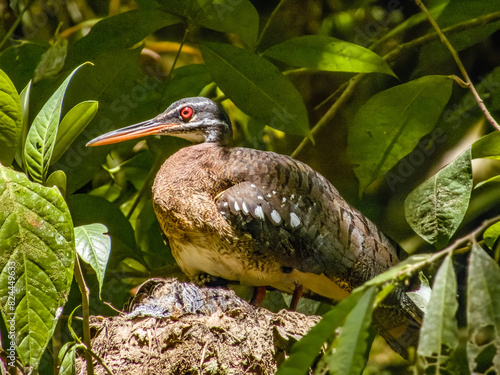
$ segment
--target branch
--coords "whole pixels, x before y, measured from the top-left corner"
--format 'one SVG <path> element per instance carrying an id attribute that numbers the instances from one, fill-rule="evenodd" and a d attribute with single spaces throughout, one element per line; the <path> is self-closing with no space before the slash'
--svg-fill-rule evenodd
<path id="1" fill-rule="evenodd" d="M 482 100 L 474 86 L 463 64 L 460 59 L 457 51 L 453 47 L 443 32 L 426 7 L 421 0 L 415 0 L 416 3 L 425 14 L 441 40 L 445 45 L 448 49 L 452 55 L 464 78 L 465 78 L 465 82 L 471 91 L 477 102 L 480 108 L 483 112 L 490 123 L 500 132 L 500 126 L 492 116 L 484 104 L 483 100 Z"/>

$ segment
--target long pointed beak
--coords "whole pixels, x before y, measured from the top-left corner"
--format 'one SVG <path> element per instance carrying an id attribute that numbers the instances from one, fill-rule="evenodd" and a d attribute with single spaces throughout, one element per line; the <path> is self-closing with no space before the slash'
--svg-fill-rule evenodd
<path id="1" fill-rule="evenodd" d="M 94 146 L 107 145 L 133 139 L 150 135 L 158 134 L 170 126 L 176 126 L 180 124 L 167 124 L 159 122 L 154 119 L 146 121 L 113 131 L 104 134 L 88 142 L 86 146 Z"/>

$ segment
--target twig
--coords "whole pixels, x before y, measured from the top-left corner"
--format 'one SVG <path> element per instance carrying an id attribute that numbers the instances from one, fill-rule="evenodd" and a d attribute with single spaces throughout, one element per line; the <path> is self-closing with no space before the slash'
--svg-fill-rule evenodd
<path id="1" fill-rule="evenodd" d="M 75 263 L 75 267 L 74 274 L 82 296 L 82 303 L 83 329 L 84 343 L 88 350 L 91 350 L 90 328 L 89 321 L 89 290 L 85 282 L 80 264 L 78 255 L 76 255 Z M 87 374 L 90 375 L 94 374 L 92 358 L 90 354 L 86 350 L 85 357 L 87 369 Z"/>
<path id="2" fill-rule="evenodd" d="M 441 258 L 448 255 L 458 253 L 463 253 L 467 250 L 464 249 L 470 250 L 470 244 L 475 241 L 477 236 L 484 231 L 490 226 L 495 223 L 500 221 L 500 215 L 493 218 L 486 220 L 477 228 L 470 233 L 460 238 L 455 241 L 450 245 L 444 249 L 436 253 L 422 261 L 414 264 L 400 271 L 396 274 L 395 278 L 399 278 L 409 274 L 414 274 L 415 272 Z M 468 244 L 466 248 L 463 247 L 464 244 Z"/>
<path id="3" fill-rule="evenodd" d="M 337 100 L 316 124 L 311 130 L 311 134 L 313 137 L 327 124 L 334 118 L 341 107 L 351 96 L 354 92 L 355 88 L 363 77 L 366 75 L 364 74 L 358 74 L 350 80 L 347 86 L 340 96 Z M 294 151 L 291 156 L 295 158 L 304 148 L 307 145 L 309 138 L 304 138 L 297 148 Z"/>
<path id="4" fill-rule="evenodd" d="M 415 2 L 426 15 L 429 21 L 442 41 L 451 53 L 465 80 L 464 80 L 468 86 L 476 100 L 480 108 L 483 112 L 490 123 L 500 132 L 500 126 L 492 116 L 486 107 L 483 101 L 476 90 L 462 62 L 461 61 L 457 51 L 453 47 L 446 36 L 443 32 L 426 7 L 421 0 L 415 0 Z"/>
<path id="5" fill-rule="evenodd" d="M 439 38 L 440 37 L 438 33 L 434 32 L 400 45 L 382 57 L 387 62 L 393 62 L 406 51 L 421 47 Z M 500 11 L 498 11 L 463 22 L 449 27 L 442 30 L 442 33 L 453 34 L 493 22 L 500 19 Z M 338 107 L 335 102 L 332 107 L 318 122 L 312 129 L 312 135 L 316 134 L 325 124 L 332 120 L 340 108 L 333 109 L 333 107 Z M 295 158 L 301 152 L 302 152 L 309 139 L 305 137 L 300 144 L 291 155 Z M 346 94 L 347 88 L 340 96 L 337 101 L 343 103 L 349 98 L 352 92 Z M 352 80 L 360 80 L 367 74 L 361 73 L 352 78 Z M 334 94 L 330 95 L 326 101 L 333 97 L 344 88 L 342 84 Z M 349 82 L 349 87 L 351 87 L 351 82 Z M 322 102 L 319 106 L 323 105 Z"/>
<path id="6" fill-rule="evenodd" d="M 24 14 L 32 4 L 33 4 L 34 0 L 30 0 L 22 10 L 12 25 L 3 38 L 0 42 L 0 50 L 14 32 L 23 18 Z"/>

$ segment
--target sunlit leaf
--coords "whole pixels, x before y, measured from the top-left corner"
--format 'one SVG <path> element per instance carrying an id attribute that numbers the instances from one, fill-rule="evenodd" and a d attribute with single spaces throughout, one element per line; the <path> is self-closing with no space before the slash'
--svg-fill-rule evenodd
<path id="1" fill-rule="evenodd" d="M 484 243 L 491 249 L 493 249 L 495 243 L 498 239 L 500 235 L 500 222 L 497 222 L 489 227 L 484 233 L 483 235 Z"/>
<path id="2" fill-rule="evenodd" d="M 111 250 L 111 242 L 110 237 L 106 234 L 108 230 L 104 225 L 96 223 L 76 227 L 74 228 L 75 232 L 75 244 L 76 250 L 80 257 L 93 268 L 96 273 L 99 284 L 99 293 L 100 295 L 104 279 L 106 268 Z"/>
<path id="3" fill-rule="evenodd" d="M 25 170 L 24 166 L 23 155 L 25 143 L 27 135 L 29 128 L 29 110 L 30 96 L 32 84 L 31 79 L 26 86 L 21 92 L 19 96 L 20 96 L 21 105 L 23 117 L 22 135 L 20 141 L 17 145 L 15 159 L 18 165 Z"/>
<path id="4" fill-rule="evenodd" d="M 58 358 L 59 360 L 60 366 L 58 375 L 76 375 L 76 347 L 74 342 L 66 342 L 62 347 L 59 352 Z"/>
<path id="5" fill-rule="evenodd" d="M 24 364 L 36 368 L 53 332 L 67 298 L 72 280 L 75 255 L 72 219 L 64 200 L 56 188 L 48 188 L 32 182 L 23 174 L 0 166 L 0 247 L 0 308 L 9 328 L 13 322 L 17 338 L 17 353 Z M 14 315 L 15 319 L 9 321 Z"/>
<path id="6" fill-rule="evenodd" d="M 321 348 L 326 341 L 335 337 L 335 330 L 342 325 L 346 317 L 353 309 L 363 296 L 363 292 L 353 292 L 349 297 L 343 300 L 330 311 L 324 315 L 321 321 L 316 325 L 299 341 L 292 346 L 289 357 L 279 368 L 275 375 L 301 375 L 306 374 L 319 353 Z"/>
<path id="7" fill-rule="evenodd" d="M 21 141 L 23 126 L 23 117 L 21 104 L 19 95 L 14 85 L 7 75 L 7 74 L 0 70 L 0 153 L 0 163 L 10 166 L 15 156 L 17 146 Z"/>
<path id="8" fill-rule="evenodd" d="M 54 148 L 50 162 L 51 165 L 60 158 L 78 136 L 90 122 L 94 117 L 98 109 L 98 101 L 89 100 L 77 104 L 66 114 L 60 123 Z"/>
<path id="9" fill-rule="evenodd" d="M 482 373 L 495 373 L 495 369 L 500 369 L 500 268 L 488 254 L 481 248 L 477 242 L 473 242 L 470 256 L 468 272 L 467 305 L 468 338 L 467 347 L 467 351 L 469 363 L 469 368 L 472 374 L 478 372 L 477 366 L 480 365 L 483 370 Z"/>
<path id="10" fill-rule="evenodd" d="M 307 111 L 300 95 L 291 82 L 270 62 L 248 50 L 241 49 L 227 44 L 206 42 L 200 45 L 205 62 L 213 79 L 225 94 L 242 110 L 247 114 L 272 127 L 293 134 L 305 136 L 310 135 Z"/>
<path id="11" fill-rule="evenodd" d="M 66 59 L 68 45 L 68 41 L 66 38 L 62 38 L 58 37 L 48 50 L 43 54 L 42 58 L 37 67 L 34 74 L 33 83 L 36 83 L 43 79 L 56 77 L 55 76 L 59 73 L 63 67 Z"/>
<path id="12" fill-rule="evenodd" d="M 500 132 L 496 131 L 483 136 L 472 144 L 471 149 L 473 159 L 482 158 L 487 158 L 500 160 Z"/>
<path id="13" fill-rule="evenodd" d="M 402 158 L 411 152 L 417 145 L 421 138 L 433 129 L 450 97 L 452 88 L 452 80 L 446 76 L 426 76 L 391 88 L 374 95 L 358 110 L 348 133 L 348 153 L 355 172 L 360 184 L 360 193 L 375 180 L 382 176 Z"/>
<path id="14" fill-rule="evenodd" d="M 263 55 L 286 63 L 293 66 L 320 70 L 365 73 L 377 72 L 391 75 L 395 75 L 387 63 L 377 54 L 365 48 L 355 44 L 324 35 L 308 35 L 289 39 L 266 50 Z"/>
<path id="15" fill-rule="evenodd" d="M 73 76 L 76 72 L 83 64 L 75 68 L 44 105 L 34 120 L 28 133 L 25 145 L 24 154 L 24 159 L 26 168 L 33 180 L 40 183 L 44 183 L 55 143 L 61 112 L 64 95 L 67 87 Z"/>
<path id="16" fill-rule="evenodd" d="M 434 373 L 439 375 L 449 359 L 451 354 L 458 346 L 458 324 L 456 318 L 456 313 L 458 309 L 456 275 L 453 266 L 452 257 L 448 256 L 444 260 L 437 273 L 435 278 L 428 308 L 425 315 L 422 326 L 417 354 L 421 356 L 426 363 L 426 367 Z"/>
<path id="17" fill-rule="evenodd" d="M 406 219 L 414 231 L 427 241 L 439 249 L 446 245 L 462 221 L 469 204 L 473 181 L 472 182 L 471 152 L 469 148 L 453 161 L 411 192 L 405 200 L 405 213 Z"/>
<path id="18" fill-rule="evenodd" d="M 376 295 L 376 288 L 373 286 L 367 289 L 356 305 L 348 315 L 345 323 L 342 327 L 340 335 L 338 336 L 335 348 L 327 357 L 325 361 L 328 365 L 331 374 L 354 375 L 360 374 L 365 366 L 364 355 L 365 357 L 368 342 L 367 341 L 370 335 L 369 330 L 372 319 L 372 315 L 374 308 L 374 303 Z"/>

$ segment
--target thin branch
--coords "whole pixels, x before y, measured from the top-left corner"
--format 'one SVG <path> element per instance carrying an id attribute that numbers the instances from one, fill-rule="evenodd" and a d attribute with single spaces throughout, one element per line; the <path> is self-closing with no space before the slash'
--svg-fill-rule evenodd
<path id="1" fill-rule="evenodd" d="M 348 101 L 354 92 L 355 89 L 358 84 L 365 75 L 366 74 L 358 74 L 350 80 L 347 86 L 340 96 L 337 100 L 316 124 L 311 130 L 311 134 L 313 137 L 326 125 L 334 118 L 341 107 L 344 103 Z M 295 158 L 304 148 L 307 144 L 310 138 L 304 138 L 297 148 L 294 151 L 291 156 Z"/>
<path id="2" fill-rule="evenodd" d="M 91 350 L 90 328 L 89 321 L 89 290 L 85 282 L 80 264 L 78 255 L 76 255 L 74 270 L 75 278 L 79 287 L 82 297 L 82 306 L 83 328 L 84 343 L 88 350 Z M 85 357 L 87 369 L 87 374 L 90 375 L 94 374 L 92 358 L 90 354 L 86 350 Z"/>
<path id="3" fill-rule="evenodd" d="M 500 132 L 500 126 L 492 116 L 484 104 L 483 100 L 482 100 L 472 82 L 468 74 L 468 73 L 460 59 L 458 53 L 451 44 L 448 39 L 432 16 L 427 8 L 421 0 L 415 0 L 416 3 L 420 8 L 426 15 L 429 21 L 442 41 L 448 49 L 452 55 L 464 78 L 466 83 L 471 91 L 477 102 L 480 108 L 483 112 L 490 123 Z"/>
<path id="4" fill-rule="evenodd" d="M 0 42 L 0 51 L 4 45 L 14 32 L 18 26 L 22 19 L 24 14 L 32 4 L 33 4 L 34 0 L 30 0 L 22 10 L 8 31 Z"/>

